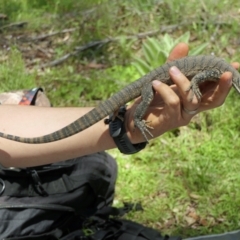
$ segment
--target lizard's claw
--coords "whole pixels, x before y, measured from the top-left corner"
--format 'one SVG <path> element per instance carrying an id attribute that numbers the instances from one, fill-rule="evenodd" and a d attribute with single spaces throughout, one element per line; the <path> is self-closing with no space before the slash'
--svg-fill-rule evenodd
<path id="1" fill-rule="evenodd" d="M 197 97 L 198 101 L 201 101 L 202 93 L 201 93 L 199 88 L 197 84 L 195 84 L 192 82 L 191 81 L 189 88 L 185 91 L 189 91 L 192 90 L 192 92 L 189 100 L 191 103 L 194 97 L 194 95 Z"/>
<path id="2" fill-rule="evenodd" d="M 139 120 L 135 120 L 134 124 L 141 132 L 147 143 L 148 142 L 149 142 L 148 138 L 146 134 L 146 133 L 152 137 L 153 137 L 153 134 L 148 130 L 151 129 L 155 129 L 147 124 L 148 123 L 152 121 Z"/>

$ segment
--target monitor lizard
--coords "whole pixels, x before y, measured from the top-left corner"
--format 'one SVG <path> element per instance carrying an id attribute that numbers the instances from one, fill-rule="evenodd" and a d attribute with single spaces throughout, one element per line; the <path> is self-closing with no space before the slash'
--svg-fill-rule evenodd
<path id="1" fill-rule="evenodd" d="M 108 99 L 100 103 L 98 106 L 68 125 L 57 131 L 43 136 L 30 138 L 20 137 L 5 133 L 0 132 L 0 136 L 7 139 L 24 143 L 36 144 L 45 143 L 56 141 L 63 139 L 78 133 L 88 128 L 99 121 L 103 119 L 107 116 L 117 111 L 122 106 L 126 104 L 130 101 L 140 96 L 143 99 L 136 109 L 134 116 L 134 121 L 135 127 L 138 127 L 146 140 L 148 141 L 147 133 L 151 136 L 153 136 L 143 118 L 145 113 L 154 95 L 151 82 L 156 79 L 168 85 L 172 85 L 173 83 L 169 75 L 169 70 L 171 66 L 177 66 L 180 70 L 191 82 L 189 89 L 194 93 L 199 101 L 201 98 L 201 93 L 199 89 L 199 84 L 206 81 L 218 81 L 222 73 L 228 71 L 232 73 L 233 77 L 232 79 L 234 88 L 240 93 L 240 73 L 225 61 L 223 59 L 213 56 L 203 56 L 191 56 L 182 58 L 165 64 L 159 67 L 140 78 L 113 95 Z"/>

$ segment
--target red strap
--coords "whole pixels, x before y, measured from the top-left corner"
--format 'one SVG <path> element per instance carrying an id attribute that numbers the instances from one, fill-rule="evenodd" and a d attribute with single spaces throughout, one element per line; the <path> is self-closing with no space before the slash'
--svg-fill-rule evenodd
<path id="1" fill-rule="evenodd" d="M 35 105 L 35 102 L 38 91 L 43 91 L 43 89 L 41 88 L 34 88 L 26 91 L 25 92 L 20 102 L 19 101 L 19 105 Z"/>

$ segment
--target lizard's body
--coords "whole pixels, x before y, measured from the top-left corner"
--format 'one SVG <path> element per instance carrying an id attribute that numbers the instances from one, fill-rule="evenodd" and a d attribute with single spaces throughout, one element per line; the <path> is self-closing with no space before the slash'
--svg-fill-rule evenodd
<path id="1" fill-rule="evenodd" d="M 65 127 L 55 132 L 40 137 L 30 138 L 19 137 L 0 132 L 0 137 L 6 138 L 12 140 L 25 143 L 44 143 L 56 141 L 63 139 L 78 133 L 84 130 L 111 114 L 117 111 L 121 106 L 138 97 L 141 96 L 143 100 L 136 110 L 135 115 L 135 124 L 141 131 L 146 139 L 147 141 L 146 132 L 151 134 L 146 127 L 142 118 L 144 115 L 147 108 L 153 97 L 151 92 L 152 86 L 151 82 L 156 79 L 168 85 L 172 85 L 173 83 L 170 78 L 169 73 L 169 69 L 172 65 L 178 67 L 183 74 L 189 79 L 191 80 L 191 86 L 190 88 L 199 100 L 202 97 L 198 87 L 199 83 L 204 82 L 208 80 L 212 80 L 216 81 L 220 78 L 221 74 L 227 71 L 231 72 L 233 76 L 233 85 L 240 94 L 240 74 L 229 64 L 222 59 L 212 56 L 193 56 L 191 57 L 187 57 L 167 63 L 145 75 L 136 81 L 130 84 L 106 100 L 102 102 L 95 108 L 86 114 Z"/>

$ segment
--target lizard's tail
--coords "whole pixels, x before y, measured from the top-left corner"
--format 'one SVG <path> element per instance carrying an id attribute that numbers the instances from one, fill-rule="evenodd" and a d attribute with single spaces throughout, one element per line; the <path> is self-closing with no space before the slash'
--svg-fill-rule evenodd
<path id="1" fill-rule="evenodd" d="M 68 125 L 52 133 L 37 137 L 30 138 L 26 137 L 22 137 L 9 134 L 0 132 L 0 137 L 14 141 L 31 144 L 36 144 L 47 143 L 56 141 L 69 137 L 78 133 L 84 130 L 93 125 L 110 114 L 114 112 L 117 108 L 113 100 L 112 102 L 112 98 L 117 98 L 118 102 L 122 104 L 123 99 L 120 98 L 118 93 L 114 95 L 109 99 L 100 103 L 98 106 L 87 113 Z"/>
<path id="2" fill-rule="evenodd" d="M 24 143 L 35 144 L 45 143 L 57 141 L 71 136 L 76 134 L 84 130 L 93 125 L 102 119 L 118 110 L 120 107 L 139 95 L 139 88 L 138 90 L 139 84 L 134 82 L 123 89 L 109 98 L 108 100 L 101 102 L 98 106 L 68 125 L 59 130 L 43 136 L 30 138 L 16 136 L 0 132 L 0 137 L 11 140 Z"/>

